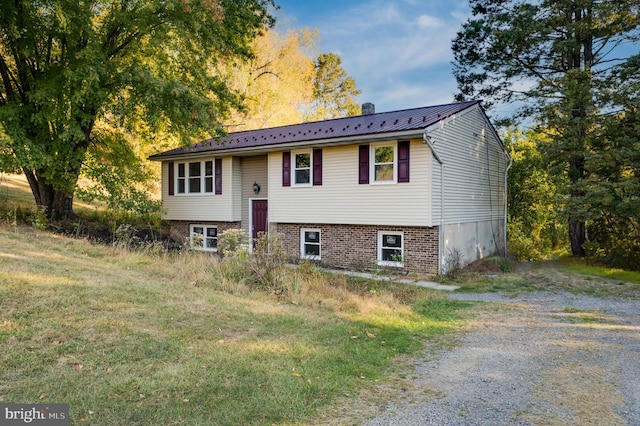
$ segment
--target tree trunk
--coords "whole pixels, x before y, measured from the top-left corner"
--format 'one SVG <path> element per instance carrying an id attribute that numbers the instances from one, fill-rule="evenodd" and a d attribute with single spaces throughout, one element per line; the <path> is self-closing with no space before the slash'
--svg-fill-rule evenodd
<path id="1" fill-rule="evenodd" d="M 572 253 L 575 256 L 581 257 L 585 256 L 585 252 L 583 246 L 586 240 L 585 226 L 585 222 L 576 220 L 575 221 L 571 216 L 568 223 L 569 231 L 569 236 Z"/>
<path id="2" fill-rule="evenodd" d="M 54 219 L 69 219 L 75 217 L 73 210 L 73 195 L 70 195 L 65 192 L 58 191 L 54 191 L 53 198 L 49 208 L 47 208 L 48 216 Z"/>
<path id="3" fill-rule="evenodd" d="M 73 208 L 73 194 L 63 189 L 58 189 L 48 182 L 42 177 L 38 177 L 35 172 L 26 170 L 24 172 L 30 186 L 37 207 L 42 210 L 49 219 L 65 219 L 74 217 Z M 75 182 L 77 182 L 79 170 L 73 181 L 73 188 L 75 188 Z"/>
<path id="4" fill-rule="evenodd" d="M 580 211 L 579 207 L 583 200 L 585 193 L 580 187 L 586 173 L 584 155 L 573 155 L 570 160 L 569 179 L 573 188 L 571 191 L 571 196 L 568 225 L 569 236 L 572 254 L 573 256 L 584 257 L 585 253 L 583 246 L 586 240 L 585 221 Z M 581 141 L 581 146 L 585 144 Z"/>

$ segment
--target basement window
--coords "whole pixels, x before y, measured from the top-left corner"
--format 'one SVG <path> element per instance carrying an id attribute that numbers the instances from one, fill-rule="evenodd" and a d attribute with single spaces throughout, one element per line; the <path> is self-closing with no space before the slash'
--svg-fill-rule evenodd
<path id="1" fill-rule="evenodd" d="M 404 267 L 404 257 L 403 236 L 403 232 L 385 231 L 378 231 L 378 265 L 383 266 Z"/>
<path id="2" fill-rule="evenodd" d="M 217 245 L 218 241 L 217 230 L 217 226 L 213 226 L 196 224 L 192 224 L 190 227 L 190 245 L 192 249 L 196 250 L 217 252 Z"/>
<path id="3" fill-rule="evenodd" d="M 305 259 L 314 260 L 320 260 L 321 256 L 321 250 L 320 229 L 301 229 L 301 258 Z"/>

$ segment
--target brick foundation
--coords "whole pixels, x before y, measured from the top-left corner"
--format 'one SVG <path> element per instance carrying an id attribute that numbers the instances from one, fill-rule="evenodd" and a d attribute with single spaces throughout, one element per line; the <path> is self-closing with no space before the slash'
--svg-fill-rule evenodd
<path id="1" fill-rule="evenodd" d="M 389 267 L 400 273 L 434 274 L 438 272 L 438 247 L 439 239 L 437 227 L 398 227 L 358 225 L 296 224 L 272 224 L 269 229 L 273 232 L 280 232 L 283 236 L 283 247 L 289 261 L 297 263 L 300 259 L 300 230 L 304 228 L 317 229 L 321 230 L 321 260 L 316 262 L 323 266 L 334 268 L 358 271 L 370 271 L 377 267 L 377 253 L 378 231 L 390 231 L 403 232 L 405 261 L 403 268 Z M 219 234 L 228 229 L 236 229 L 241 228 L 241 222 L 183 221 L 170 221 L 171 238 L 185 246 L 189 246 L 189 224 L 217 225 Z"/>
<path id="2" fill-rule="evenodd" d="M 271 224 L 270 230 L 283 234 L 283 247 L 291 261 L 300 261 L 300 230 L 304 228 L 319 229 L 321 233 L 321 259 L 318 263 L 324 266 L 359 271 L 370 271 L 377 266 L 377 255 L 378 231 L 396 231 L 403 232 L 404 238 L 404 251 L 405 259 L 403 268 L 391 268 L 403 273 L 411 273 L 434 274 L 438 272 L 438 250 L 439 236 L 437 227 L 399 227 L 356 225 L 298 224 Z"/>

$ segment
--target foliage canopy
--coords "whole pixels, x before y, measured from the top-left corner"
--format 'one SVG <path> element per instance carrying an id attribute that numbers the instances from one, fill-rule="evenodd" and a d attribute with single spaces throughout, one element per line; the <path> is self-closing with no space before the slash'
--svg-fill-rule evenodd
<path id="1" fill-rule="evenodd" d="M 454 73 L 458 83 L 459 99 L 483 97 L 490 106 L 497 103 L 519 105 L 511 118 L 526 118 L 547 135 L 540 147 L 553 175 L 569 181 L 564 188 L 571 248 L 574 255 L 587 255 L 587 222 L 594 219 L 593 195 L 605 189 L 600 183 L 605 169 L 596 166 L 607 150 L 621 153 L 629 148 L 635 131 L 632 125 L 619 125 L 636 117 L 631 99 L 637 98 L 639 62 L 636 44 L 640 40 L 639 0 L 619 2 L 591 0 L 470 0 L 473 15 L 464 24 L 452 44 L 454 55 Z M 618 174 L 627 184 L 637 178 L 637 161 L 633 156 L 617 155 L 614 169 L 627 172 Z M 627 190 L 619 193 L 621 197 L 633 204 L 639 193 Z M 626 85 L 627 96 L 616 95 Z M 605 210 L 610 213 L 613 205 L 609 204 Z M 623 138 L 619 131 L 624 131 L 627 136 Z"/>
<path id="2" fill-rule="evenodd" d="M 0 16 L 0 167 L 22 171 L 27 177 L 37 205 L 41 206 L 52 216 L 72 215 L 72 200 L 81 169 L 87 166 L 97 177 L 107 176 L 113 184 L 135 189 L 137 164 L 131 161 L 152 141 L 161 145 L 169 138 L 175 138 L 184 144 L 205 136 L 214 136 L 223 132 L 223 122 L 230 110 L 242 108 L 242 100 L 213 69 L 221 61 L 251 57 L 251 41 L 274 22 L 268 11 L 273 4 L 271 0 L 166 0 L 154 2 L 139 0 L 103 0 L 87 1 L 65 0 L 17 0 L 3 3 Z"/>
<path id="3" fill-rule="evenodd" d="M 253 44 L 253 57 L 250 61 L 225 67 L 222 72 L 248 103 L 246 109 L 232 115 L 230 129 L 239 130 L 263 128 L 355 115 L 361 111 L 355 99 L 360 93 L 353 78 L 349 77 L 342 67 L 342 60 L 337 54 L 316 53 L 316 45 L 320 36 L 319 31 L 304 28 L 296 30 L 290 30 L 282 34 L 275 30 L 271 30 L 256 39 Z"/>

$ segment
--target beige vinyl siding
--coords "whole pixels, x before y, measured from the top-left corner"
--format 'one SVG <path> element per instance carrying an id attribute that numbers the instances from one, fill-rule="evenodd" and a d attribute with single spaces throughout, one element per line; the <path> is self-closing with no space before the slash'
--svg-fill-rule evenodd
<path id="1" fill-rule="evenodd" d="M 496 138 L 484 115 L 479 108 L 475 107 L 450 120 L 441 127 L 429 133 L 433 144 L 444 164 L 444 223 L 447 224 L 496 220 L 504 217 L 504 176 L 507 160 L 500 143 Z M 432 179 L 434 183 L 433 191 L 434 217 L 438 217 L 440 210 L 440 184 L 439 180 L 440 168 L 438 164 L 434 164 Z"/>
<path id="2" fill-rule="evenodd" d="M 229 193 L 231 197 L 231 210 L 232 208 L 231 216 L 233 221 L 241 220 L 242 214 L 242 192 L 243 176 L 241 164 L 241 159 L 237 157 L 233 157 L 231 160 L 232 167 L 231 168 L 231 187 Z M 224 184 L 224 158 L 223 160 L 223 186 Z M 224 187 L 222 193 L 224 196 Z"/>
<path id="3" fill-rule="evenodd" d="M 410 147 L 410 182 L 391 184 L 358 184 L 358 145 L 323 148 L 323 182 L 322 186 L 300 187 L 282 187 L 282 152 L 269 153 L 269 222 L 286 223 L 314 223 L 411 226 L 428 226 L 431 221 L 430 195 L 431 181 L 431 151 L 421 140 L 412 140 Z"/>
<path id="4" fill-rule="evenodd" d="M 241 213 L 241 206 L 239 180 L 241 176 L 239 169 L 239 163 L 226 156 L 222 161 L 222 194 L 218 195 L 212 194 L 183 194 L 171 196 L 168 193 L 168 162 L 162 162 L 162 218 L 166 220 L 207 221 L 240 221 Z M 212 156 L 197 159 L 200 161 L 215 160 Z M 174 165 L 178 163 L 183 161 L 174 161 Z"/>
<path id="5" fill-rule="evenodd" d="M 269 186 L 268 184 L 267 155 L 262 156 L 246 157 L 241 157 L 241 168 L 243 179 L 241 191 L 242 191 L 242 228 L 249 231 L 250 221 L 250 211 L 249 204 L 251 199 L 266 199 L 269 193 L 268 190 Z M 260 185 L 260 192 L 256 195 L 253 190 L 253 185 L 254 181 Z"/>
<path id="6" fill-rule="evenodd" d="M 442 186 L 441 185 L 441 177 L 443 166 L 432 156 L 431 178 L 432 188 L 432 201 L 431 205 L 432 213 L 432 223 L 429 224 L 429 226 L 436 226 L 440 225 L 441 215 L 442 210 L 441 209 L 442 200 L 441 193 Z"/>

